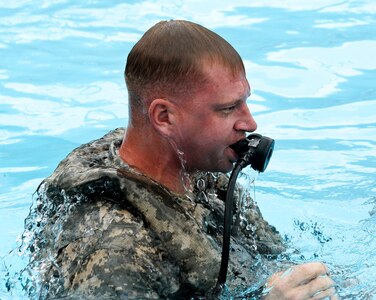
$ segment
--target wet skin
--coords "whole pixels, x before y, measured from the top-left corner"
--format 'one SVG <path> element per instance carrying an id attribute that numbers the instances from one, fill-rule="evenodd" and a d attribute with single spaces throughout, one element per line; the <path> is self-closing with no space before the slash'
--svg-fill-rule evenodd
<path id="1" fill-rule="evenodd" d="M 236 153 L 228 146 L 245 137 L 245 132 L 252 132 L 256 130 L 257 125 L 250 112 L 246 102 L 250 94 L 250 87 L 244 73 L 240 73 L 234 76 L 228 69 L 218 64 L 206 64 L 204 67 L 204 72 L 209 79 L 209 83 L 204 86 L 196 93 L 194 97 L 188 100 L 178 102 L 178 125 L 176 133 L 175 141 L 179 148 L 184 154 L 184 158 L 187 170 L 198 170 L 228 172 L 232 170 L 233 164 L 237 158 Z"/>

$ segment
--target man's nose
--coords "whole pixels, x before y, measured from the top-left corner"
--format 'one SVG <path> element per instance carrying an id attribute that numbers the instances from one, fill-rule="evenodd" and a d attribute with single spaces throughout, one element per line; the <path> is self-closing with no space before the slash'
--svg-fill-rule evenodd
<path id="1" fill-rule="evenodd" d="M 244 102 L 242 106 L 241 115 L 238 121 L 236 121 L 235 126 L 235 130 L 240 131 L 254 132 L 257 128 L 257 124 L 252 115 L 246 103 Z"/>

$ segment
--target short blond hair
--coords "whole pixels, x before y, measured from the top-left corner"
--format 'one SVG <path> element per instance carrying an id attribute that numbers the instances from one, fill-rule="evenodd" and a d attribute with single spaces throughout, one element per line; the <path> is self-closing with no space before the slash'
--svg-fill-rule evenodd
<path id="1" fill-rule="evenodd" d="M 245 73 L 243 62 L 237 51 L 222 37 L 210 30 L 198 24 L 188 21 L 180 20 L 160 21 L 151 27 L 134 46 L 128 56 L 124 74 L 128 90 L 131 110 L 136 110 L 149 98 L 179 97 L 193 92 L 198 85 L 205 83 L 205 77 L 202 71 L 203 62 L 218 62 L 236 74 L 240 72 Z"/>

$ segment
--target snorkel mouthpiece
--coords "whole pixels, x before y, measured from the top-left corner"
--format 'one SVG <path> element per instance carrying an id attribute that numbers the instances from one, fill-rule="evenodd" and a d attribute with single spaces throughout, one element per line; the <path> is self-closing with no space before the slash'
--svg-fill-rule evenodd
<path id="1" fill-rule="evenodd" d="M 239 157 L 237 162 L 243 168 L 249 165 L 255 170 L 260 172 L 264 172 L 269 162 L 273 152 L 274 146 L 274 140 L 268 137 L 253 133 L 247 137 L 230 146 L 236 153 Z"/>

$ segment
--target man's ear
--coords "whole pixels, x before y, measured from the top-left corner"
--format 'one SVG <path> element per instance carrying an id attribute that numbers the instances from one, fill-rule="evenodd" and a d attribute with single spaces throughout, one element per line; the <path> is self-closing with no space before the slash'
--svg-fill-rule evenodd
<path id="1" fill-rule="evenodd" d="M 156 130 L 163 136 L 170 137 L 173 132 L 175 126 L 176 120 L 176 116 L 177 110 L 175 104 L 167 100 L 163 99 L 154 99 L 150 104 L 148 112 L 150 121 Z"/>

